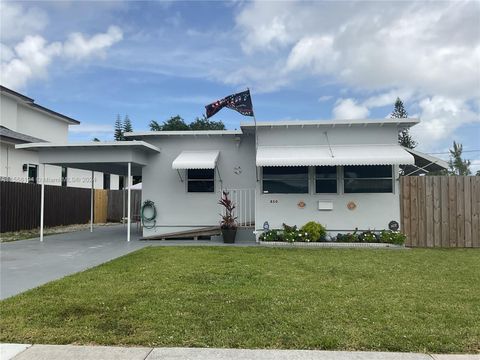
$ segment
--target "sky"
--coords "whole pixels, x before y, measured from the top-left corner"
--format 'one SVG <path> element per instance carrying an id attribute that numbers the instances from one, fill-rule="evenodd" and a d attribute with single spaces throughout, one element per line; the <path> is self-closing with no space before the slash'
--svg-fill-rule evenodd
<path id="1" fill-rule="evenodd" d="M 128 115 L 137 131 L 147 130 L 150 120 L 162 122 L 178 114 L 188 122 L 203 114 L 205 105 L 225 96 L 250 88 L 257 121 L 353 119 L 382 119 L 390 116 L 396 98 L 401 97 L 410 116 L 422 121 L 410 130 L 420 150 L 446 158 L 454 140 L 463 144 L 464 156 L 472 161 L 474 172 L 480 168 L 480 1 L 431 2 L 387 1 L 149 1 L 116 2 L 104 1 L 1 1 L 0 28 L 1 84 L 35 99 L 37 103 L 81 121 L 81 125 L 70 127 L 69 141 L 87 141 L 95 137 L 105 141 L 113 139 L 113 125 L 117 114 Z M 240 122 L 252 119 L 225 108 L 212 119 L 224 121 L 228 129 L 239 128 Z"/>

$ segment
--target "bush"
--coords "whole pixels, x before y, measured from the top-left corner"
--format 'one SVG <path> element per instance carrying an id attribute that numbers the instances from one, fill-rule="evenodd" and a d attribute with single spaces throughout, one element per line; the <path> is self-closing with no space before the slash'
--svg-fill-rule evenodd
<path id="1" fill-rule="evenodd" d="M 355 229 L 354 233 L 350 233 L 344 234 L 338 233 L 336 237 L 336 242 L 359 242 L 359 238 L 356 232 L 357 232 Z"/>
<path id="2" fill-rule="evenodd" d="M 277 229 L 273 229 L 265 232 L 260 235 L 259 238 L 262 241 L 284 241 L 283 232 L 282 230 Z"/>
<path id="3" fill-rule="evenodd" d="M 379 235 L 370 230 L 362 232 L 358 237 L 360 243 L 361 242 L 372 243 L 376 243 L 380 242 Z"/>
<path id="4" fill-rule="evenodd" d="M 326 230 L 324 226 L 314 221 L 311 221 L 302 226 L 301 231 L 304 233 L 308 233 L 309 240 L 314 242 L 321 241 L 325 240 L 326 234 Z"/>
<path id="5" fill-rule="evenodd" d="M 382 230 L 379 237 L 382 243 L 387 243 L 399 245 L 403 245 L 404 244 L 406 240 L 406 236 L 403 234 L 399 232 L 387 230 Z"/>

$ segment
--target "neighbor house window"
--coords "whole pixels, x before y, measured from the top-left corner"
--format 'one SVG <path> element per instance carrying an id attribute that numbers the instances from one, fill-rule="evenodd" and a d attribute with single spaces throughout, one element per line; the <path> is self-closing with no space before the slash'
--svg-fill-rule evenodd
<path id="1" fill-rule="evenodd" d="M 103 189 L 110 189 L 110 174 L 105 174 L 104 172 L 103 177 Z"/>
<path id="2" fill-rule="evenodd" d="M 390 193 L 393 191 L 392 170 L 392 165 L 372 165 L 368 166 L 344 166 L 344 193 Z"/>
<path id="3" fill-rule="evenodd" d="M 337 193 L 337 170 L 336 166 L 319 166 L 315 168 L 315 185 L 316 193 Z"/>
<path id="4" fill-rule="evenodd" d="M 66 187 L 67 185 L 67 177 L 68 172 L 67 167 L 62 167 L 61 170 L 61 185 L 62 187 Z"/>
<path id="5" fill-rule="evenodd" d="M 308 193 L 308 167 L 263 167 L 263 193 Z"/>
<path id="6" fill-rule="evenodd" d="M 215 182 L 214 169 L 187 169 L 187 192 L 214 192 L 215 188 Z"/>
<path id="7" fill-rule="evenodd" d="M 35 184 L 37 183 L 38 171 L 38 165 L 33 164 L 29 164 L 28 167 L 28 183 L 32 183 Z"/>

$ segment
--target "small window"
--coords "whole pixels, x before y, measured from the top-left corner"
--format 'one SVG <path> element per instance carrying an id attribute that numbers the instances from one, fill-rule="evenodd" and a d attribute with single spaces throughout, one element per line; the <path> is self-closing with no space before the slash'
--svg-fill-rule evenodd
<path id="1" fill-rule="evenodd" d="M 68 168 L 66 167 L 62 167 L 61 170 L 61 185 L 62 187 L 66 187 L 67 186 Z"/>
<path id="2" fill-rule="evenodd" d="M 187 192 L 214 192 L 215 188 L 215 184 L 214 169 L 187 169 Z"/>
<path id="3" fill-rule="evenodd" d="M 110 174 L 105 174 L 104 172 L 103 177 L 103 189 L 110 189 Z"/>
<path id="4" fill-rule="evenodd" d="M 315 168 L 315 175 L 316 193 L 337 193 L 337 170 L 335 166 L 319 166 Z"/>
<path id="5" fill-rule="evenodd" d="M 263 192 L 266 193 L 308 193 L 308 167 L 263 167 Z"/>
<path id="6" fill-rule="evenodd" d="M 393 191 L 392 170 L 392 166 L 388 165 L 373 165 L 369 166 L 344 166 L 344 193 L 390 193 Z"/>
<path id="7" fill-rule="evenodd" d="M 32 183 L 35 184 L 37 183 L 38 171 L 38 165 L 33 164 L 29 164 L 28 167 L 28 183 Z"/>

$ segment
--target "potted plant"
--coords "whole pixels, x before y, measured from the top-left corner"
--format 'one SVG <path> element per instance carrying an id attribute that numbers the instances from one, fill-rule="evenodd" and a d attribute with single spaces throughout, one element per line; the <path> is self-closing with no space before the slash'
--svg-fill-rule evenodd
<path id="1" fill-rule="evenodd" d="M 235 205 L 229 197 L 229 193 L 227 191 L 223 191 L 222 196 L 218 204 L 224 208 L 224 214 L 220 214 L 221 216 L 221 221 L 220 225 L 224 243 L 234 243 L 237 230 L 237 226 L 236 219 L 237 219 L 234 214 Z"/>

